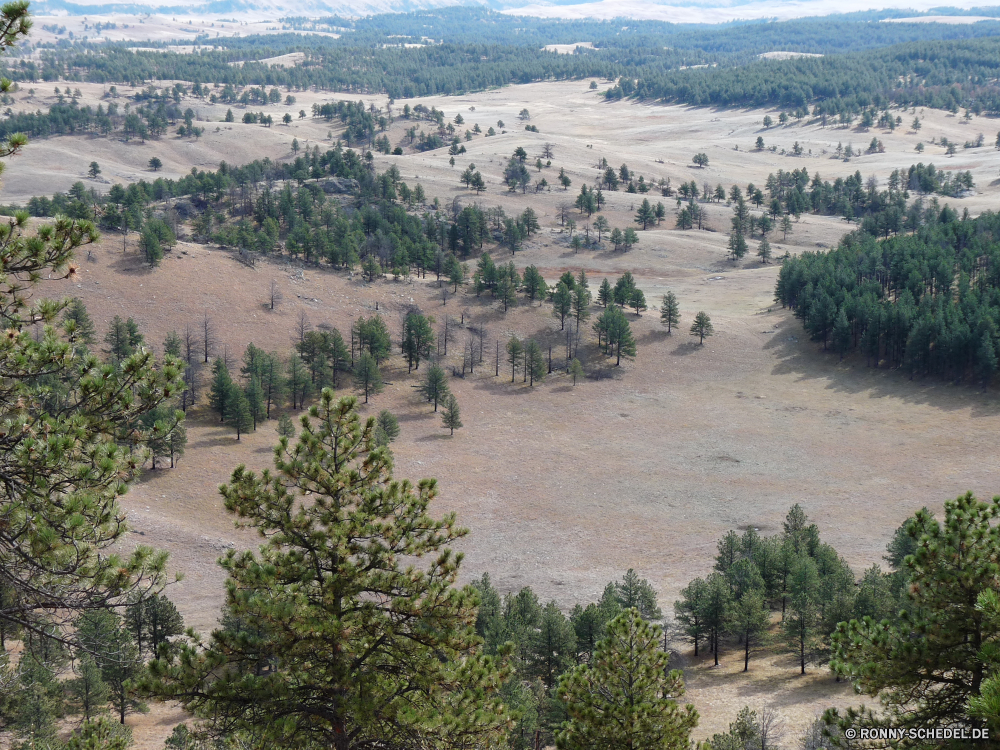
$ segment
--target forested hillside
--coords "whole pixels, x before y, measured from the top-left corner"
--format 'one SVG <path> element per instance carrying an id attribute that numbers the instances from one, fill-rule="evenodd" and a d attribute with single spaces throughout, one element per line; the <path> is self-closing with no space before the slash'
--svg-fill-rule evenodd
<path id="1" fill-rule="evenodd" d="M 903 367 L 912 375 L 928 375 L 989 385 L 997 369 L 998 321 L 1000 317 L 1000 216 L 989 212 L 977 218 L 958 217 L 954 210 L 933 200 L 922 209 L 922 225 L 911 234 L 878 240 L 863 232 L 849 234 L 834 251 L 805 254 L 785 261 L 777 280 L 776 299 L 793 310 L 812 337 L 843 355 L 858 349 L 872 366 Z"/>
<path id="2" fill-rule="evenodd" d="M 79 42 L 40 52 L 40 59 L 25 59 L 9 64 L 6 74 L 17 81 L 66 80 L 140 84 L 150 80 L 174 80 L 240 86 L 279 86 L 365 93 L 386 93 L 395 98 L 456 93 L 540 80 L 600 77 L 613 82 L 606 95 L 719 106 L 774 105 L 793 108 L 819 106 L 815 113 L 837 113 L 890 103 L 940 107 L 969 106 L 984 112 L 1000 111 L 1000 99 L 993 84 L 1000 61 L 999 24 L 882 23 L 876 19 L 848 16 L 780 22 L 730 24 L 725 26 L 525 19 L 483 10 L 459 9 L 378 16 L 351 21 L 335 18 L 314 20 L 288 19 L 286 27 L 337 30 L 340 38 L 292 33 L 225 39 L 201 37 L 191 52 L 131 50 L 128 45 Z M 290 69 L 259 62 L 289 52 L 305 52 L 305 60 Z M 827 56 L 784 60 L 760 60 L 760 54 L 777 50 Z M 543 50 L 545 44 L 590 43 L 569 56 Z"/>

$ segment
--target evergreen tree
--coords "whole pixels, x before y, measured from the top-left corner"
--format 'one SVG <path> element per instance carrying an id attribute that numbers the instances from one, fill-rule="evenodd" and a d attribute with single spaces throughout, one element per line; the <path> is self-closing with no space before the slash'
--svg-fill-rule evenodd
<path id="1" fill-rule="evenodd" d="M 517 369 L 524 356 L 524 346 L 517 336 L 512 336 L 508 341 L 505 347 L 507 355 L 507 362 L 512 366 L 512 375 L 511 382 L 514 382 Z"/>
<path id="2" fill-rule="evenodd" d="M 279 417 L 278 421 L 277 432 L 280 437 L 284 437 L 291 438 L 295 436 L 295 428 L 291 417 L 286 413 L 282 413 Z"/>
<path id="3" fill-rule="evenodd" d="M 90 348 L 95 343 L 96 329 L 82 300 L 77 297 L 70 299 L 63 314 L 64 328 L 71 342 L 79 344 L 83 348 Z"/>
<path id="4" fill-rule="evenodd" d="M 614 300 L 619 306 L 623 307 L 629 304 L 636 288 L 635 280 L 631 272 L 627 271 L 617 280 L 614 290 Z"/>
<path id="5" fill-rule="evenodd" d="M 166 557 L 143 546 L 115 547 L 129 535 L 127 519 L 117 500 L 148 458 L 139 418 L 182 390 L 181 373 L 173 361 L 156 366 L 148 351 L 136 351 L 116 367 L 102 363 L 94 356 L 73 356 L 73 343 L 65 340 L 56 324 L 67 303 L 41 299 L 35 293 L 42 278 L 72 276 L 74 252 L 97 239 L 96 228 L 88 220 L 59 218 L 30 234 L 27 212 L 16 212 L 6 223 L 0 241 L 5 280 L 0 285 L 0 319 L 7 334 L 0 341 L 0 424 L 21 426 L 3 430 L 0 507 L 0 634 L 15 626 L 23 632 L 47 632 L 71 642 L 77 637 L 68 624 L 81 611 L 118 606 L 133 589 L 156 588 L 162 581 Z M 4 20 L 0 48 L 6 50 L 27 34 L 30 23 L 27 3 L 9 3 L 0 10 Z M 0 146 L 0 159 L 21 151 L 28 140 L 20 133 L 6 136 Z M 82 394 L 54 409 L 49 407 L 53 390 Z"/>
<path id="6" fill-rule="evenodd" d="M 923 508 L 902 526 L 914 546 L 903 562 L 909 578 L 905 591 L 906 606 L 895 620 L 879 622 L 870 617 L 839 624 L 832 639 L 833 655 L 831 665 L 837 673 L 855 682 L 860 692 L 879 697 L 883 709 L 877 716 L 864 709 L 851 709 L 842 717 L 836 712 L 828 712 L 829 723 L 854 721 L 859 715 L 867 726 L 877 728 L 887 726 L 934 728 L 970 726 L 968 703 L 982 692 L 999 632 L 988 608 L 979 606 L 981 592 L 995 591 L 1000 549 L 1000 529 L 995 525 L 1000 512 L 1000 498 L 984 503 L 970 493 L 945 503 L 943 522 Z M 972 707 L 977 710 L 983 705 L 975 700 Z"/>
<path id="7" fill-rule="evenodd" d="M 674 602 L 675 619 L 680 623 L 683 633 L 693 644 L 695 657 L 699 656 L 699 644 L 707 633 L 706 625 L 702 617 L 707 596 L 707 585 L 704 579 L 698 578 L 690 582 L 688 586 L 681 590 L 681 598 Z"/>
<path id="8" fill-rule="evenodd" d="M 620 308 L 613 305 L 605 310 L 598 318 L 594 325 L 594 329 L 598 333 L 599 343 L 603 342 L 607 355 L 617 355 L 616 365 L 620 365 L 622 355 L 634 357 L 637 351 L 636 344 L 627 318 Z"/>
<path id="9" fill-rule="evenodd" d="M 737 599 L 732 608 L 730 629 L 744 643 L 744 672 L 748 671 L 749 660 L 751 652 L 761 646 L 766 635 L 769 622 L 769 612 L 766 606 L 762 592 L 758 590 L 749 590 Z"/>
<path id="10" fill-rule="evenodd" d="M 254 427 L 254 422 L 251 412 L 251 408 L 245 392 L 233 383 L 232 390 L 232 394 L 229 401 L 231 410 L 231 421 L 237 432 L 237 440 L 240 440 L 242 434 L 250 432 Z"/>
<path id="11" fill-rule="evenodd" d="M 699 336 L 699 345 L 703 344 L 704 338 L 714 334 L 714 329 L 712 325 L 710 317 L 703 311 L 699 311 L 696 315 L 690 330 L 690 335 L 695 336 Z"/>
<path id="12" fill-rule="evenodd" d="M 356 387 L 364 392 L 365 403 L 368 403 L 370 394 L 377 394 L 384 388 L 380 370 L 376 358 L 367 351 L 363 351 L 357 361 L 354 371 L 354 378 Z"/>
<path id="13" fill-rule="evenodd" d="M 87 721 L 104 710 L 109 700 L 110 691 L 93 656 L 84 652 L 73 665 L 75 677 L 67 682 L 67 686 L 80 712 Z"/>
<path id="14" fill-rule="evenodd" d="M 679 305 L 676 296 L 673 292 L 667 292 L 663 297 L 662 303 L 660 309 L 660 318 L 661 324 L 666 326 L 668 335 L 672 335 L 672 328 L 679 325 L 680 318 L 679 309 Z"/>
<path id="15" fill-rule="evenodd" d="M 120 363 L 136 352 L 143 343 L 143 338 L 136 323 L 131 317 L 125 320 L 116 315 L 113 319 L 105 336 L 104 340 L 108 347 L 105 351 L 111 356 L 116 363 Z"/>
<path id="16" fill-rule="evenodd" d="M 547 287 L 544 279 L 536 266 L 532 265 L 526 268 L 523 275 L 522 283 L 522 287 L 529 300 L 542 299 L 546 293 Z"/>
<path id="17" fill-rule="evenodd" d="M 524 348 L 524 366 L 526 378 L 529 379 L 529 385 L 533 387 L 535 381 L 543 381 L 546 374 L 546 369 L 545 362 L 542 350 L 538 343 L 532 339 L 527 342 Z"/>
<path id="18" fill-rule="evenodd" d="M 572 291 L 572 310 L 576 321 L 577 331 L 578 333 L 582 323 L 589 319 L 590 315 L 591 294 L 585 285 L 577 284 Z"/>
<path id="19" fill-rule="evenodd" d="M 211 408 L 221 416 L 219 420 L 223 422 L 232 417 L 234 389 L 235 385 L 232 380 L 227 366 L 222 358 L 217 358 L 212 367 L 213 378 L 209 396 L 209 403 Z"/>
<path id="20" fill-rule="evenodd" d="M 116 613 L 105 610 L 83 612 L 77 623 L 78 636 L 82 646 L 93 654 L 109 691 L 110 701 L 118 714 L 120 723 L 124 724 L 127 713 L 142 707 L 133 689 L 133 681 L 142 674 L 143 665 L 139 650 L 127 626 Z"/>
<path id="21" fill-rule="evenodd" d="M 604 307 L 606 307 L 614 301 L 614 296 L 612 288 L 607 278 L 604 278 L 600 286 L 598 293 L 598 302 Z"/>
<path id="22" fill-rule="evenodd" d="M 770 260 L 772 256 L 772 252 L 770 244 L 765 236 L 761 240 L 758 247 L 757 254 L 763 264 L 767 264 Z"/>
<path id="23" fill-rule="evenodd" d="M 648 580 L 639 578 L 638 574 L 633 569 L 629 569 L 623 577 L 621 581 L 614 584 L 615 596 L 619 606 L 623 610 L 635 608 L 645 620 L 660 620 L 663 616 L 657 604 L 657 594 Z"/>
<path id="24" fill-rule="evenodd" d="M 454 430 L 463 426 L 460 416 L 460 409 L 456 398 L 453 393 L 448 393 L 444 408 L 442 414 L 443 427 L 450 429 L 450 434 L 454 435 Z"/>
<path id="25" fill-rule="evenodd" d="M 657 217 L 656 212 L 649 200 L 644 198 L 638 210 L 635 218 L 635 222 L 640 225 L 643 230 L 647 229 L 647 226 L 655 222 Z"/>
<path id="26" fill-rule="evenodd" d="M 641 315 L 641 311 L 646 309 L 646 303 L 644 295 L 641 289 L 637 288 L 633 290 L 629 299 L 629 306 L 633 308 L 638 316 Z"/>
<path id="27" fill-rule="evenodd" d="M 709 644 L 714 657 L 714 664 L 719 665 L 719 645 L 722 634 L 728 630 L 732 608 L 732 598 L 730 586 L 723 576 L 718 573 L 713 573 L 705 580 L 705 587 L 700 618 L 709 639 Z"/>
<path id="28" fill-rule="evenodd" d="M 254 375 L 250 380 L 243 392 L 251 419 L 252 429 L 256 431 L 258 423 L 262 421 L 266 418 L 266 406 L 264 392 L 258 378 Z"/>
<path id="29" fill-rule="evenodd" d="M 574 357 L 570 364 L 569 372 L 573 379 L 573 385 L 576 385 L 578 379 L 584 377 L 584 370 L 582 365 L 578 359 Z"/>
<path id="30" fill-rule="evenodd" d="M 553 308 L 553 315 L 560 319 L 560 330 L 564 330 L 565 319 L 572 311 L 573 300 L 572 293 L 565 283 L 560 282 L 557 286 L 552 296 Z"/>
<path id="31" fill-rule="evenodd" d="M 376 442 L 381 446 L 387 446 L 398 437 L 400 430 L 398 420 L 389 410 L 381 410 L 376 419 Z"/>
<path id="32" fill-rule="evenodd" d="M 792 565 L 789 583 L 789 606 L 782 624 L 789 648 L 797 652 L 801 674 L 805 674 L 805 664 L 817 645 L 819 622 L 819 576 L 815 562 L 811 557 L 803 556 L 795 560 Z"/>
<path id="33" fill-rule="evenodd" d="M 431 320 L 419 313 L 410 313 L 405 317 L 403 336 L 403 352 L 407 359 L 408 369 L 419 369 L 420 361 L 429 357 L 434 343 L 434 337 Z"/>
<path id="34" fill-rule="evenodd" d="M 541 680 L 546 687 L 551 689 L 561 674 L 576 663 L 576 635 L 572 624 L 563 614 L 553 600 L 543 608 L 537 630 L 530 636 L 528 674 Z"/>
<path id="35" fill-rule="evenodd" d="M 433 403 L 434 407 L 434 412 L 437 412 L 439 403 L 445 403 L 450 392 L 445 372 L 439 365 L 435 364 L 428 369 L 425 377 L 418 390 L 422 397 L 429 403 Z"/>
<path id="36" fill-rule="evenodd" d="M 650 750 L 684 750 L 690 746 L 690 735 L 697 723 L 697 713 L 691 704 L 680 707 L 677 701 L 683 696 L 684 690 L 681 672 L 667 670 L 668 655 L 660 649 L 661 631 L 657 626 L 646 623 L 636 611 L 628 609 L 608 624 L 606 637 L 598 645 L 590 662 L 576 667 L 560 678 L 558 692 L 570 716 L 555 739 L 559 750 L 596 750 L 606 748 L 642 748 Z"/>
<path id="37" fill-rule="evenodd" d="M 223 628 L 215 630 L 202 648 L 184 645 L 178 658 L 154 662 L 145 687 L 206 718 L 211 728 L 251 732 L 259 744 L 274 748 L 373 746 L 485 746 L 498 739 L 508 722 L 499 689 L 508 676 L 493 657 L 484 655 L 474 629 L 476 598 L 473 588 L 456 588 L 460 559 L 446 546 L 465 535 L 452 514 L 436 520 L 427 514 L 436 493 L 435 480 L 422 480 L 418 486 L 393 479 L 390 453 L 374 444 L 375 418 L 361 422 L 355 397 L 336 400 L 328 388 L 313 409 L 295 448 L 275 452 L 275 471 L 257 475 L 240 466 L 222 490 L 226 508 L 268 540 L 258 553 L 230 551 L 220 562 L 229 576 L 226 603 L 229 614 L 263 626 L 255 636 Z M 413 565 L 420 560 L 429 561 L 424 569 Z"/>

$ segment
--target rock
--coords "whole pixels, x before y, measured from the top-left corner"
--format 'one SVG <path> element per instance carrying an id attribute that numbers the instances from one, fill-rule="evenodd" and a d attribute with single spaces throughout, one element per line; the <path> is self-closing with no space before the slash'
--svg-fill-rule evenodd
<path id="1" fill-rule="evenodd" d="M 359 187 L 358 180 L 332 177 L 322 181 L 320 184 L 324 192 L 328 194 L 353 194 Z"/>

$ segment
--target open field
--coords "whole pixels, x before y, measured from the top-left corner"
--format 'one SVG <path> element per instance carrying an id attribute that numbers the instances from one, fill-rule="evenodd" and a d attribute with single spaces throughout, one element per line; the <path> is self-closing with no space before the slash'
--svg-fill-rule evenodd
<path id="1" fill-rule="evenodd" d="M 564 337 L 548 310 L 522 305 L 504 316 L 491 302 L 464 291 L 444 305 L 433 279 L 373 283 L 275 258 L 250 269 L 217 248 L 181 242 L 155 271 L 143 266 L 131 241 L 125 255 L 120 234 L 105 237 L 75 281 L 46 282 L 45 294 L 81 296 L 101 331 L 113 315 L 133 315 L 156 348 L 168 332 L 210 317 L 219 335 L 219 351 L 236 363 L 247 343 L 289 351 L 298 314 L 347 330 L 353 318 L 379 310 L 397 336 L 401 311 L 413 302 L 441 322 L 446 314 L 489 330 L 485 360 L 470 377 L 452 379 L 466 426 L 451 438 L 411 388 L 417 381 L 395 357 L 386 373 L 388 388 L 365 408 L 368 414 L 387 407 L 399 416 L 403 433 L 393 446 L 399 476 L 439 478 L 438 513 L 453 509 L 472 533 L 461 543 L 466 581 L 487 571 L 503 592 L 527 585 L 565 607 L 596 599 L 607 582 L 632 566 L 657 587 L 666 613 L 687 581 L 710 571 L 717 539 L 730 529 L 754 526 L 766 535 L 778 531 L 789 505 L 799 502 L 858 573 L 880 559 L 889 536 L 908 514 L 969 490 L 991 496 L 997 468 L 994 436 L 1000 428 L 1000 403 L 992 392 L 918 381 L 819 352 L 790 314 L 772 306 L 776 266 L 726 260 L 726 205 L 708 205 L 710 231 L 675 231 L 673 202 L 662 227 L 643 232 L 631 253 L 570 250 L 556 218 L 558 203 L 572 200 L 601 157 L 653 179 L 761 185 L 770 171 L 805 167 L 828 178 L 860 172 L 879 176 L 917 161 L 915 142 L 943 135 L 960 142 L 995 129 L 997 123 L 926 111 L 920 135 L 907 131 L 912 112 L 894 134 L 805 125 L 761 130 L 765 112 L 601 103 L 584 82 L 527 85 L 467 96 L 419 100 L 484 128 L 504 119 L 508 134 L 472 140 L 452 168 L 444 150 L 376 159 L 380 170 L 395 162 L 410 187 L 420 182 L 430 197 L 537 211 L 544 229 L 515 258 L 519 268 L 536 263 L 547 280 L 584 268 L 595 290 L 602 277 L 633 271 L 652 308 L 670 288 L 681 302 L 682 329 L 668 338 L 654 309 L 632 320 L 640 354 L 617 369 L 601 359 L 587 329 L 583 351 L 590 377 L 576 387 L 559 371 L 534 388 L 494 374 L 493 347 L 513 333 L 537 338 L 561 366 Z M 188 453 L 174 470 L 149 471 L 124 499 L 134 530 L 133 541 L 165 548 L 186 579 L 169 591 L 191 626 L 207 631 L 218 617 L 223 577 L 214 561 L 227 547 L 255 544 L 250 534 L 234 530 L 216 490 L 238 463 L 266 467 L 276 437 L 274 421 L 240 441 L 200 408 L 190 414 Z M 219 125 L 227 107 L 190 102 L 207 125 L 200 142 L 167 137 L 141 145 L 84 136 L 35 141 L 5 172 L 4 203 L 70 186 L 97 159 L 110 182 L 154 177 L 144 166 L 154 154 L 163 160 L 165 177 L 260 157 L 290 157 L 290 139 L 326 148 L 329 124 L 307 118 L 286 126 Z M 788 724 L 790 742 L 825 706 L 851 703 L 850 689 L 816 666 L 802 678 L 786 655 L 761 660 L 744 676 L 740 654 L 731 653 L 720 668 L 688 663 L 689 696 L 703 714 L 697 738 L 725 728 L 741 706 L 774 703 Z M 989 145 L 946 158 L 941 147 L 929 146 L 921 161 L 974 172 L 977 193 L 948 203 L 975 213 L 995 207 L 1000 154 Z M 572 188 L 522 196 L 500 188 L 506 156 L 523 144 L 533 161 L 545 141 L 555 144 L 555 158 L 544 174 L 552 183 L 561 166 L 573 179 Z M 833 218 L 805 216 L 774 249 L 776 255 L 834 245 L 848 225 Z M 142 747 L 156 748 L 179 715 L 166 706 L 136 718 Z M 609 192 L 605 214 L 613 226 L 627 227 L 640 196 Z M 874 135 L 884 140 L 886 152 L 842 162 L 829 157 L 839 141 L 865 147 Z M 700 347 L 685 331 L 697 310 L 709 311 L 718 333 Z M 483 173 L 490 189 L 478 198 L 460 186 L 457 175 L 472 161 Z M 812 156 L 796 157 L 750 150 L 757 135 L 787 150 L 797 139 Z M 262 306 L 273 278 L 286 299 L 273 313 Z M 516 131 L 520 109 L 528 107 L 539 134 Z M 458 363 L 466 334 L 454 332 L 447 361 Z M 330 95 L 298 93 L 294 112 Z M 103 87 L 80 85 L 84 101 L 97 102 Z M 689 165 L 695 151 L 709 153 L 707 169 Z M 403 120 L 390 133 L 394 145 L 403 140 Z M 45 105 L 40 89 L 30 107 Z"/>

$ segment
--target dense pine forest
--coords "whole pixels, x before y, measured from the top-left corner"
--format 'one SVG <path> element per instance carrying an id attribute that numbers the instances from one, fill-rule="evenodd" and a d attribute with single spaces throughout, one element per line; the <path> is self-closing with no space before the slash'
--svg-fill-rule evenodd
<path id="1" fill-rule="evenodd" d="M 997 368 L 997 317 L 1000 312 L 1000 245 L 997 241 L 1000 217 L 990 212 L 975 218 L 957 216 L 954 210 L 933 200 L 922 208 L 922 225 L 910 234 L 879 240 L 863 232 L 847 235 L 837 249 L 823 253 L 805 253 L 784 262 L 777 282 L 776 299 L 794 310 L 812 337 L 843 355 L 859 349 L 870 366 L 904 367 L 912 376 L 924 375 L 989 384 Z"/>
<path id="2" fill-rule="evenodd" d="M 235 86 L 276 86 L 387 94 L 395 98 L 457 93 L 532 81 L 599 77 L 611 81 L 606 96 L 672 101 L 705 106 L 775 106 L 816 108 L 816 113 L 838 114 L 886 104 L 944 107 L 973 106 L 977 112 L 1000 112 L 1000 99 L 992 86 L 1000 60 L 1000 24 L 885 23 L 864 15 L 768 23 L 746 23 L 715 26 L 525 19 L 483 10 L 449 9 L 441 11 L 379 16 L 353 21 L 334 18 L 307 23 L 289 18 L 286 27 L 339 29 L 340 39 L 293 33 L 226 39 L 201 37 L 192 54 L 128 49 L 128 45 L 79 42 L 41 51 L 41 59 L 12 61 L 4 73 L 18 81 L 58 80 L 140 84 L 146 81 L 177 80 Z M 257 62 L 290 52 L 306 52 L 306 61 L 289 69 Z M 801 52 L 825 57 L 762 61 L 758 55 L 775 50 Z M 561 55 L 541 49 L 545 44 L 589 42 L 594 48 L 579 47 L 574 55 Z"/>

